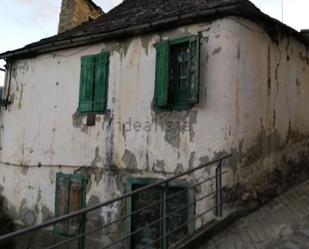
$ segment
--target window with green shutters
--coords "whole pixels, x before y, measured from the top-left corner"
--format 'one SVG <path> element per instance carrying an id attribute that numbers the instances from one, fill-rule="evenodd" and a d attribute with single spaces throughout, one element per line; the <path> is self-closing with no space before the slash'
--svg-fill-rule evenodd
<path id="1" fill-rule="evenodd" d="M 85 56 L 81 58 L 81 67 L 80 86 L 79 109 L 79 113 L 83 114 L 94 113 L 103 113 L 106 111 L 107 103 L 108 80 L 109 74 L 109 58 L 110 56 L 108 52 L 104 52 L 96 55 Z"/>
<path id="2" fill-rule="evenodd" d="M 157 109 L 185 110 L 190 108 L 199 101 L 199 96 L 200 52 L 200 36 L 193 36 L 172 40 L 164 41 L 156 45 L 156 73 L 155 86 L 154 107 Z"/>

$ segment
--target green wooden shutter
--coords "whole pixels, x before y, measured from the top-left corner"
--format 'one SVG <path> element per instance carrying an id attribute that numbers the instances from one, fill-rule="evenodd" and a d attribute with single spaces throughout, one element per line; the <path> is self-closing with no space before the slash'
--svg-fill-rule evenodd
<path id="1" fill-rule="evenodd" d="M 75 175 L 71 175 L 60 173 L 58 173 L 56 177 L 56 194 L 55 213 L 56 217 L 63 216 L 63 215 L 77 211 L 86 207 L 86 190 L 87 180 L 85 176 Z M 78 216 L 62 222 L 57 223 L 54 228 L 55 232 L 59 234 L 66 235 L 76 235 L 79 231 L 81 218 Z"/>
<path id="2" fill-rule="evenodd" d="M 87 113 L 92 111 L 93 92 L 94 84 L 94 64 L 95 60 L 94 56 L 85 56 L 81 58 L 81 66 L 80 87 L 79 109 L 80 114 L 81 113 Z"/>
<path id="3" fill-rule="evenodd" d="M 69 213 L 71 213 L 82 209 L 86 207 L 85 201 L 86 194 L 85 190 L 86 185 L 86 181 L 84 177 L 76 175 L 72 176 L 71 177 L 69 193 Z M 82 217 L 78 216 L 69 220 L 68 236 L 69 235 L 77 235 L 79 232 L 81 218 Z"/>
<path id="4" fill-rule="evenodd" d="M 93 112 L 105 112 L 106 110 L 107 102 L 107 98 L 109 70 L 109 56 L 110 56 L 108 52 L 106 52 L 95 56 L 95 84 L 94 91 L 93 108 Z"/>
<path id="5" fill-rule="evenodd" d="M 55 216 L 57 217 L 62 216 L 69 213 L 69 195 L 70 181 L 70 177 L 64 174 L 60 173 L 59 172 L 56 176 L 56 195 L 55 212 Z M 60 234 L 67 234 L 68 230 L 68 224 L 67 220 L 59 223 L 58 222 L 55 226 L 55 231 Z"/>
<path id="6" fill-rule="evenodd" d="M 189 95 L 188 102 L 192 104 L 198 103 L 199 99 L 199 90 L 200 70 L 200 37 L 198 36 L 194 36 L 196 37 L 191 38 L 189 42 L 189 51 L 190 55 L 189 68 L 189 77 L 190 89 Z"/>
<path id="7" fill-rule="evenodd" d="M 169 43 L 168 41 L 164 41 L 156 45 L 157 54 L 156 55 L 156 68 L 155 89 L 155 96 L 154 101 L 155 107 L 163 107 L 167 105 L 168 97 L 169 72 Z"/>

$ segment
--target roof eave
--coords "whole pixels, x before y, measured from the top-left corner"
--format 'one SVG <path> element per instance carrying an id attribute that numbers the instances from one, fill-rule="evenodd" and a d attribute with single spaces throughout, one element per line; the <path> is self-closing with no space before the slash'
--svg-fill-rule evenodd
<path id="1" fill-rule="evenodd" d="M 227 6 L 225 6 L 204 10 L 198 12 L 170 17 L 126 28 L 116 30 L 109 32 L 82 36 L 44 44 L 33 47 L 32 48 L 26 47 L 12 51 L 10 51 L 0 54 L 0 59 L 4 59 L 8 60 L 24 58 L 34 57 L 40 54 L 57 51 L 70 48 L 96 43 L 109 40 L 124 38 L 157 31 L 166 30 L 183 25 L 184 25 L 221 18 L 225 16 L 240 16 L 254 21 L 260 24 L 267 22 L 271 22 L 277 25 L 280 29 L 293 35 L 299 40 L 307 45 L 309 44 L 308 39 L 304 35 L 259 11 L 254 5 L 248 4 L 245 5 L 240 3 Z M 270 25 L 265 25 L 266 29 Z M 269 31 L 270 34 L 273 31 Z"/>

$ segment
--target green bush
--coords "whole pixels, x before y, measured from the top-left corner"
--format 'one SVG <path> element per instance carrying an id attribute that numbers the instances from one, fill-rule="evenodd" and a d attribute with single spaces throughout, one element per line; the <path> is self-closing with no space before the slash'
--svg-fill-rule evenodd
<path id="1" fill-rule="evenodd" d="M 0 194 L 0 235 L 3 235 L 14 231 L 15 229 L 15 225 L 12 219 L 7 213 L 7 211 L 4 204 L 4 199 Z M 12 241 L 3 241 L 5 242 L 0 242 L 0 248 L 3 249 L 13 249 L 14 247 L 14 242 Z"/>

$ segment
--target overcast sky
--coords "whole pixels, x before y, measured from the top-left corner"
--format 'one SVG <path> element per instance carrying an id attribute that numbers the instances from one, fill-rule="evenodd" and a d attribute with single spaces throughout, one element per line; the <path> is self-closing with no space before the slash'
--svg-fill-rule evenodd
<path id="1" fill-rule="evenodd" d="M 57 33 L 57 29 L 60 9 L 61 5 L 61 0 L 0 0 L 1 7 L 0 16 L 0 52 L 19 48 L 27 44 L 55 34 Z M 284 22 L 297 30 L 309 28 L 309 20 L 308 16 L 309 4 L 309 0 L 282 0 L 284 3 Z M 253 2 L 267 14 L 280 20 L 282 19 L 281 0 L 253 0 Z M 94 0 L 95 3 L 102 7 L 102 9 L 106 12 L 121 2 L 123 0 Z M 0 83 L 2 86 L 3 82 L 4 74 L 0 72 Z M 3 67 L 4 62 L 0 60 L 0 67 Z"/>

